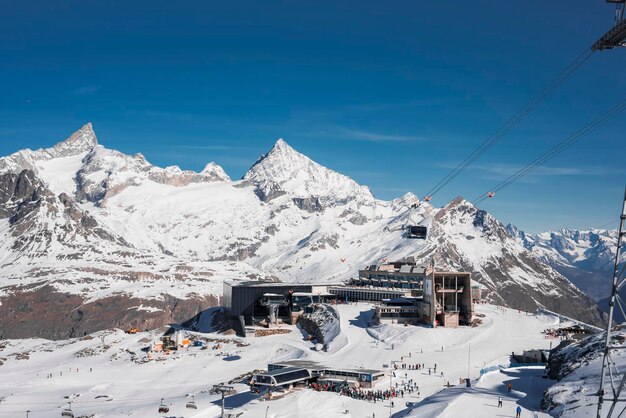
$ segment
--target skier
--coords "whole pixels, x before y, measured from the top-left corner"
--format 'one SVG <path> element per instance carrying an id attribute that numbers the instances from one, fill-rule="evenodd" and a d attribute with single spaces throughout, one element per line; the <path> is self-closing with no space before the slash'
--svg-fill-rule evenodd
<path id="1" fill-rule="evenodd" d="M 510 383 L 507 384 L 507 389 L 509 393 L 512 391 L 512 384 Z"/>
<path id="2" fill-rule="evenodd" d="M 516 418 L 520 418 L 521 416 L 521 411 L 522 413 L 521 406 L 518 405 L 516 409 Z"/>
<path id="3" fill-rule="evenodd" d="M 502 398 L 500 397 L 498 397 L 498 408 L 501 408 L 502 406 Z"/>

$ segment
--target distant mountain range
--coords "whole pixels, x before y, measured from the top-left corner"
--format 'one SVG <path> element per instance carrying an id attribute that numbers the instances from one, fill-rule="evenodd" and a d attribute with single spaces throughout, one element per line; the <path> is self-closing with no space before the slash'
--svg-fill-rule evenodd
<path id="1" fill-rule="evenodd" d="M 533 235 L 525 233 L 509 223 L 506 228 L 512 236 L 516 237 L 525 248 L 531 251 L 544 262 L 550 265 L 566 277 L 573 283 L 591 297 L 596 300 L 604 299 L 610 294 L 618 234 L 617 230 L 598 229 L 576 230 L 566 229 L 541 233 Z M 622 250 L 621 262 L 626 262 L 626 245 L 623 245 Z"/>
<path id="2" fill-rule="evenodd" d="M 89 123 L 66 140 L 41 151 L 22 150 L 0 160 L 0 338 L 37 336 L 63 338 L 114 326 L 150 328 L 190 318 L 203 309 L 218 304 L 223 280 L 261 279 L 294 282 L 338 282 L 357 275 L 358 269 L 381 260 L 414 256 L 423 262 L 434 260 L 438 268 L 473 271 L 475 280 L 485 285 L 491 300 L 530 311 L 541 306 L 597 325 L 603 321 L 595 303 L 573 284 L 578 282 L 557 260 L 567 260 L 568 246 L 563 246 L 563 254 L 538 236 L 528 236 L 459 197 L 438 209 L 408 193 L 392 201 L 377 200 L 368 188 L 343 175 L 319 165 L 280 140 L 250 168 L 241 180 L 232 181 L 221 167 L 211 162 L 199 173 L 174 167 L 159 168 L 149 163 L 140 153 L 132 156 L 100 146 Z M 598 254 L 579 266 L 569 260 L 567 266 L 578 271 L 602 265 L 610 251 L 610 241 L 605 251 L 591 236 Z M 427 240 L 406 239 L 405 226 L 419 224 L 430 227 Z"/>
<path id="3" fill-rule="evenodd" d="M 608 312 L 618 235 L 618 231 L 614 229 L 598 229 L 576 230 L 566 229 L 541 233 L 533 235 L 525 233 L 509 223 L 507 230 L 526 248 L 532 252 L 540 259 L 558 271 L 594 300 L 596 300 L 601 309 Z M 626 244 L 622 244 L 620 263 L 622 267 L 626 260 Z M 623 323 L 625 319 L 620 310 L 615 310 L 616 320 Z M 626 300 L 626 288 L 622 288 L 619 293 L 623 300 Z"/>

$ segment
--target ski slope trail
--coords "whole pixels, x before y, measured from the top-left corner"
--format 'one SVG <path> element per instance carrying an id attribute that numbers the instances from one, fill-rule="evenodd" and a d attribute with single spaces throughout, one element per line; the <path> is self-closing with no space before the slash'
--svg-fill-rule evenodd
<path id="1" fill-rule="evenodd" d="M 550 414 L 539 412 L 543 392 L 552 382 L 542 378 L 544 371 L 544 367 L 526 367 L 505 369 L 485 374 L 474 387 L 467 388 L 463 384 L 442 391 L 424 401 L 413 409 L 394 415 L 394 417 L 451 418 L 466 416 L 486 418 L 495 417 L 514 417 L 518 405 L 522 408 L 522 417 L 547 418 Z M 508 393 L 507 386 L 510 382 L 512 386 L 512 391 Z M 498 407 L 498 398 L 502 398 L 502 407 Z"/>

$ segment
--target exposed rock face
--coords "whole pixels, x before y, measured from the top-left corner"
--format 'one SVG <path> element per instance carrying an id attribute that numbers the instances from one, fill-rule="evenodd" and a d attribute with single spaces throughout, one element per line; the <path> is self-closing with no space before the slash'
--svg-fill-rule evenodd
<path id="1" fill-rule="evenodd" d="M 340 333 L 340 326 L 339 315 L 336 309 L 330 305 L 326 304 L 312 304 L 312 313 L 305 313 L 298 317 L 297 324 L 303 329 L 318 343 L 327 344 L 331 343 Z"/>
<path id="2" fill-rule="evenodd" d="M 218 298 L 209 296 L 182 300 L 166 295 L 160 300 L 147 301 L 123 295 L 105 298 L 91 302 L 86 301 L 78 295 L 59 292 L 51 286 L 45 286 L 35 291 L 17 292 L 9 296 L 1 298 L 0 313 L 0 339 L 37 337 L 56 340 L 77 337 L 103 329 L 114 328 L 126 329 L 134 327 L 144 330 L 157 328 L 166 324 L 186 321 L 206 309 L 218 304 Z"/>
<path id="3" fill-rule="evenodd" d="M 286 194 L 286 192 L 282 189 L 280 185 L 272 181 L 268 180 L 263 180 L 256 184 L 255 193 L 259 198 L 263 202 L 268 202 L 274 199 Z"/>
<path id="4" fill-rule="evenodd" d="M 323 206 L 320 201 L 318 197 L 311 197 L 307 198 L 293 198 L 293 201 L 296 206 L 302 210 L 312 213 L 323 211 Z"/>
<path id="5" fill-rule="evenodd" d="M 28 250 L 46 253 L 50 251 L 53 241 L 59 241 L 65 244 L 75 246 L 80 244 L 77 240 L 77 235 L 85 241 L 105 240 L 128 246 L 126 242 L 100 226 L 96 219 L 79 208 L 69 196 L 63 193 L 56 197 L 31 170 L 24 170 L 17 175 L 10 172 L 0 175 L 0 218 L 7 218 L 10 226 L 10 232 L 16 239 L 13 249 L 20 255 L 28 255 Z"/>

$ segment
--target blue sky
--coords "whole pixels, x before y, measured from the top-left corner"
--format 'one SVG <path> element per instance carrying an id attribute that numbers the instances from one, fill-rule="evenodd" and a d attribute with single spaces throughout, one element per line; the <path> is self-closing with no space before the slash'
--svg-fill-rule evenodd
<path id="1" fill-rule="evenodd" d="M 20 149 L 44 147 L 64 138 L 91 120 L 103 145 L 128 153 L 142 152 L 153 164 L 199 170 L 210 160 L 222 165 L 233 178 L 240 178 L 261 153 L 266 152 L 279 137 L 315 160 L 369 186 L 378 198 L 391 199 L 411 190 L 420 197 L 549 81 L 552 77 L 613 24 L 613 7 L 598 0 L 502 2 L 490 1 L 343 1 L 125 2 L 123 1 L 26 1 L 4 4 L 0 20 L 0 150 L 2 156 Z M 570 227 L 601 226 L 617 219 L 626 177 L 624 129 L 626 122 L 624 113 L 528 177 L 482 205 L 499 218 L 529 231 Z M 439 206 L 458 195 L 473 199 L 626 96 L 626 49 L 597 53 L 528 118 L 433 200 Z"/>

